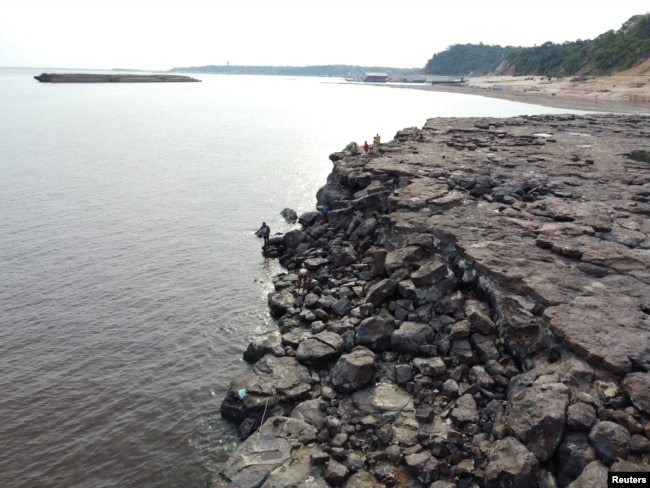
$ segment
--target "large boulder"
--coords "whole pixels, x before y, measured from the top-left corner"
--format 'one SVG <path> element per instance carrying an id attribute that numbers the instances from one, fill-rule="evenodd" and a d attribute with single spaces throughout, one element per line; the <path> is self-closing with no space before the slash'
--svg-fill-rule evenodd
<path id="1" fill-rule="evenodd" d="M 484 478 L 486 488 L 500 488 L 504 487 L 513 488 L 535 488 L 538 486 L 537 475 L 539 468 L 538 458 L 516 439 L 512 437 L 507 437 L 504 439 L 498 440 L 490 452 Z"/>
<path id="2" fill-rule="evenodd" d="M 448 272 L 447 266 L 442 261 L 438 256 L 424 262 L 418 269 L 411 273 L 411 280 L 416 287 L 423 287 L 432 285 L 437 282 L 446 277 Z"/>
<path id="3" fill-rule="evenodd" d="M 293 307 L 294 302 L 294 298 L 289 290 L 284 289 L 278 292 L 273 292 L 269 293 L 268 298 L 268 304 L 271 314 L 274 318 L 278 318 L 285 314 L 289 308 Z"/>
<path id="4" fill-rule="evenodd" d="M 391 336 L 391 346 L 394 352 L 416 354 L 420 352 L 420 346 L 431 344 L 435 336 L 435 330 L 429 325 L 425 323 L 407 321 L 402 323 L 399 329 L 395 330 Z"/>
<path id="5" fill-rule="evenodd" d="M 558 470 L 559 481 L 564 485 L 563 481 L 568 480 L 572 481 L 579 477 L 586 466 L 596 459 L 596 455 L 594 450 L 589 443 L 588 433 L 584 432 L 571 432 L 565 436 L 558 449 L 556 456 L 556 463 Z"/>
<path id="6" fill-rule="evenodd" d="M 590 442 L 599 458 L 607 465 L 611 465 L 619 459 L 626 459 L 630 450 L 631 437 L 629 431 L 624 427 L 616 423 L 609 421 L 602 421 L 595 425 L 592 429 L 589 435 Z"/>
<path id="7" fill-rule="evenodd" d="M 467 393 L 457 399 L 455 408 L 451 411 L 450 417 L 456 424 L 461 425 L 470 422 L 474 422 L 478 421 L 479 417 L 476 401 L 472 395 Z"/>
<path id="8" fill-rule="evenodd" d="M 332 369 L 330 374 L 332 385 L 338 392 L 351 392 L 363 387 L 369 383 L 373 377 L 376 371 L 375 364 L 375 354 L 370 350 L 362 346 L 358 346 L 351 351 L 353 352 L 341 356 Z"/>
<path id="9" fill-rule="evenodd" d="M 232 482 L 239 488 L 257 488 L 266 482 L 265 486 L 297 486 L 298 479 L 296 483 L 290 482 L 297 475 L 303 480 L 309 473 L 309 455 L 297 456 L 292 450 L 292 445 L 297 442 L 305 444 L 315 441 L 317 432 L 315 428 L 301 420 L 284 417 L 271 417 L 259 428 L 259 433 L 250 437 L 240 445 L 230 457 L 222 472 L 223 476 Z M 297 467 L 301 458 L 308 462 L 302 464 L 301 470 Z M 279 469 L 285 464 L 292 469 Z"/>
<path id="10" fill-rule="evenodd" d="M 288 208 L 284 208 L 281 212 L 282 217 L 284 218 L 286 222 L 292 224 L 296 222 L 298 218 L 296 211 L 292 209 Z"/>
<path id="11" fill-rule="evenodd" d="M 277 357 L 267 354 L 255 364 L 252 369 L 234 378 L 231 382 L 228 392 L 221 405 L 221 414 L 225 419 L 239 423 L 248 417 L 259 418 L 264 411 L 279 403 L 291 403 L 307 398 L 311 390 L 311 377 L 309 371 L 293 357 Z"/>
<path id="12" fill-rule="evenodd" d="M 540 462 L 544 462 L 552 457 L 562 438 L 566 424 L 566 412 L 569 400 L 569 390 L 567 386 L 561 383 L 541 383 L 520 390 L 510 398 L 508 425 L 517 438 L 537 457 Z"/>
<path id="13" fill-rule="evenodd" d="M 377 307 L 393 294 L 397 284 L 396 281 L 388 278 L 376 283 L 369 288 L 366 295 L 365 302 L 371 304 L 375 307 Z"/>
<path id="14" fill-rule="evenodd" d="M 388 274 L 391 274 L 398 269 L 414 263 L 417 261 L 429 256 L 430 252 L 420 246 L 412 245 L 414 246 L 409 246 L 389 252 L 386 257 L 385 264 Z"/>
<path id="15" fill-rule="evenodd" d="M 407 392 L 393 383 L 388 381 L 382 381 L 370 387 L 355 391 L 352 395 L 352 401 L 355 407 L 362 412 L 370 414 L 380 414 L 385 416 L 402 414 L 410 415 L 414 415 L 415 410 L 412 396 Z"/>
<path id="16" fill-rule="evenodd" d="M 608 468 L 602 462 L 595 460 L 588 464 L 576 480 L 569 484 L 567 488 L 607 488 Z"/>
<path id="17" fill-rule="evenodd" d="M 647 414 L 650 414 L 650 373 L 639 373 L 631 373 L 626 376 L 623 382 L 624 391 L 628 394 L 634 406 Z"/>
<path id="18" fill-rule="evenodd" d="M 307 240 L 307 236 L 306 233 L 299 229 L 294 229 L 284 234 L 284 245 L 290 249 L 296 249 L 299 245 Z"/>
<path id="19" fill-rule="evenodd" d="M 317 334 L 304 337 L 299 344 L 296 353 L 296 359 L 302 363 L 307 364 L 316 364 L 325 362 L 339 356 L 343 349 L 343 339 L 338 333 L 324 331 Z"/>
<path id="20" fill-rule="evenodd" d="M 385 314 L 380 315 L 373 315 L 361 321 L 356 329 L 355 336 L 355 340 L 356 344 L 368 347 L 374 351 L 380 352 L 389 348 L 391 336 L 395 329 L 395 320 L 391 315 Z"/>

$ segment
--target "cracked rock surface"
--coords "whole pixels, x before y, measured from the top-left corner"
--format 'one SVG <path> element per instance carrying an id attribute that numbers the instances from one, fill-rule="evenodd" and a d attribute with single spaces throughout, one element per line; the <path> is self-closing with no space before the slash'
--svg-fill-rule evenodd
<path id="1" fill-rule="evenodd" d="M 269 303 L 279 331 L 253 342 L 244 357 L 255 365 L 234 380 L 221 408 L 222 416 L 236 423 L 244 441 L 211 486 L 307 486 L 510 487 L 605 486 L 607 471 L 650 471 L 650 165 L 650 118 L 634 115 L 549 115 L 502 118 L 431 119 L 421 128 L 404 129 L 370 158 L 354 152 L 354 145 L 330 156 L 334 166 L 326 184 L 317 194 L 318 203 L 330 205 L 329 222 L 323 225 L 314 211 L 299 217 L 300 228 L 272 240 L 269 251 L 287 270 L 275 278 Z M 297 270 L 304 266 L 312 272 L 307 292 L 296 291 Z"/>

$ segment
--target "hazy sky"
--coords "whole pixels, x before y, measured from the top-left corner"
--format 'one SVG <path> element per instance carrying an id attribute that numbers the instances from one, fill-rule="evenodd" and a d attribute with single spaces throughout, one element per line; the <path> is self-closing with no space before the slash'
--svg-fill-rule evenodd
<path id="1" fill-rule="evenodd" d="M 650 11 L 648 0 L 589 1 L 585 0 L 545 0 L 536 2 L 514 0 L 154 0 L 0 0 L 0 66 L 103 69 L 118 68 L 165 70 L 175 67 L 217 64 L 298 66 L 328 64 L 397 67 L 423 67 L 431 56 L 453 44 L 476 43 L 522 46 L 538 45 L 548 41 L 557 43 L 593 38 L 611 29 L 616 30 L 632 16 Z"/>

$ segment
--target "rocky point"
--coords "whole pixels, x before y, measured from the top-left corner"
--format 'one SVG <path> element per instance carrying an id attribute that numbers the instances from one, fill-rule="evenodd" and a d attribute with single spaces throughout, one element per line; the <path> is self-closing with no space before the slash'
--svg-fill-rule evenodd
<path id="1" fill-rule="evenodd" d="M 211 484 L 215 487 L 526 487 L 606 487 L 608 471 L 650 471 L 650 118 L 632 115 L 552 115 L 505 118 L 430 119 L 423 128 L 404 129 L 370 158 L 359 154 L 355 144 L 330 156 L 334 166 L 327 183 L 317 194 L 318 203 L 330 205 L 329 222 L 322 225 L 316 211 L 299 216 L 300 227 L 270 241 L 270 252 L 287 270 L 276 278 L 268 303 L 279 329 L 252 341 L 243 357 L 252 364 L 248 372 L 234 379 L 220 409 L 223 417 L 237 424 L 243 441 Z M 307 292 L 296 291 L 297 270 L 304 266 L 312 272 Z"/>

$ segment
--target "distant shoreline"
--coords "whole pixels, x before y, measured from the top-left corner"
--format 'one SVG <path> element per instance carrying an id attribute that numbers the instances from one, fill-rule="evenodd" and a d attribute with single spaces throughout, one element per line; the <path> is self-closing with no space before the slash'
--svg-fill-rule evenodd
<path id="1" fill-rule="evenodd" d="M 575 110 L 615 113 L 627 113 L 650 114 L 650 78 L 646 75 L 615 75 L 610 77 L 588 78 L 578 81 L 566 80 L 548 81 L 541 77 L 518 77 L 510 76 L 470 78 L 465 85 L 425 84 L 403 84 L 377 83 L 372 85 L 390 87 L 475 95 L 537 105 Z"/>

